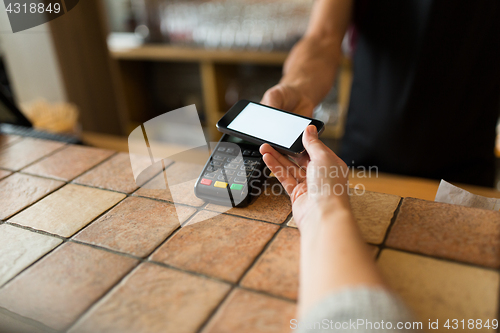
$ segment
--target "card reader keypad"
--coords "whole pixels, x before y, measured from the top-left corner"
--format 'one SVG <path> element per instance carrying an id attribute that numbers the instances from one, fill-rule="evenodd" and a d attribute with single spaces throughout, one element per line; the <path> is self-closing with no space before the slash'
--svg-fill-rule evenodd
<path id="1" fill-rule="evenodd" d="M 243 207 L 251 203 L 254 198 L 261 194 L 261 187 L 267 176 L 268 171 L 265 167 L 262 156 L 259 152 L 259 146 L 224 134 L 219 142 L 212 152 L 210 157 L 201 172 L 194 189 L 195 195 L 199 198 L 205 201 L 219 205 L 237 207 Z"/>
<path id="2" fill-rule="evenodd" d="M 201 177 L 200 184 L 207 187 L 224 188 L 229 186 L 232 191 L 242 191 L 254 173 L 262 172 L 263 161 L 261 155 L 258 150 L 257 146 L 255 150 L 247 149 L 243 149 L 241 152 L 233 147 L 229 147 L 219 144 L 214 152 Z"/>

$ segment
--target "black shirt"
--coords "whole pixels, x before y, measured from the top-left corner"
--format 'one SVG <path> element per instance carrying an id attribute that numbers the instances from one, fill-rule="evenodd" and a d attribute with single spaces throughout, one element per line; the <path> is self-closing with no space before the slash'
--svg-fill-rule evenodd
<path id="1" fill-rule="evenodd" d="M 371 1 L 356 1 L 355 8 L 355 22 L 358 34 L 354 58 L 354 76 L 345 133 L 342 144 L 341 156 L 348 165 L 359 166 L 377 166 L 379 171 L 417 176 L 487 186 L 493 186 L 495 171 L 494 145 L 496 134 L 495 130 L 500 108 L 500 2 L 496 0 L 383 0 Z"/>

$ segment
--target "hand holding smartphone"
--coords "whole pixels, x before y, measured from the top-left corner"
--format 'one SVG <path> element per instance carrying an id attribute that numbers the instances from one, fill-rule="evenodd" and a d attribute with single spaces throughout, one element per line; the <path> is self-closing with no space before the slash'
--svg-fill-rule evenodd
<path id="1" fill-rule="evenodd" d="M 297 155 L 303 153 L 305 150 L 302 143 L 302 134 L 308 125 L 315 125 L 320 134 L 324 128 L 324 123 L 318 120 L 294 114 L 289 112 L 246 100 L 240 100 L 221 118 L 217 124 L 218 130 L 224 133 L 229 134 L 259 145 L 267 143 L 281 153 L 289 155 Z"/>

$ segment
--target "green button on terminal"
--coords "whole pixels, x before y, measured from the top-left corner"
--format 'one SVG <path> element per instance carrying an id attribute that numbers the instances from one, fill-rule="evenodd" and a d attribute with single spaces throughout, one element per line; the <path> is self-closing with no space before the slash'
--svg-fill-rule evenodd
<path id="1" fill-rule="evenodd" d="M 235 190 L 242 190 L 244 186 L 240 184 L 232 184 L 230 188 L 230 189 Z"/>

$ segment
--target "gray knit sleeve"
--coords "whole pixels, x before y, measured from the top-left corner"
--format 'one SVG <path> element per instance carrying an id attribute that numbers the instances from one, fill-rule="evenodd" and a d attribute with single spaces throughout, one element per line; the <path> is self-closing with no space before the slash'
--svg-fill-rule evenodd
<path id="1" fill-rule="evenodd" d="M 372 332 L 413 332 L 424 331 L 423 326 L 425 323 L 414 320 L 412 316 L 404 304 L 394 295 L 385 290 L 365 287 L 361 288 L 354 288 L 331 294 L 315 305 L 302 320 L 292 320 L 289 325 L 293 332 L 301 333 L 316 332 L 355 332 L 359 333 Z"/>

